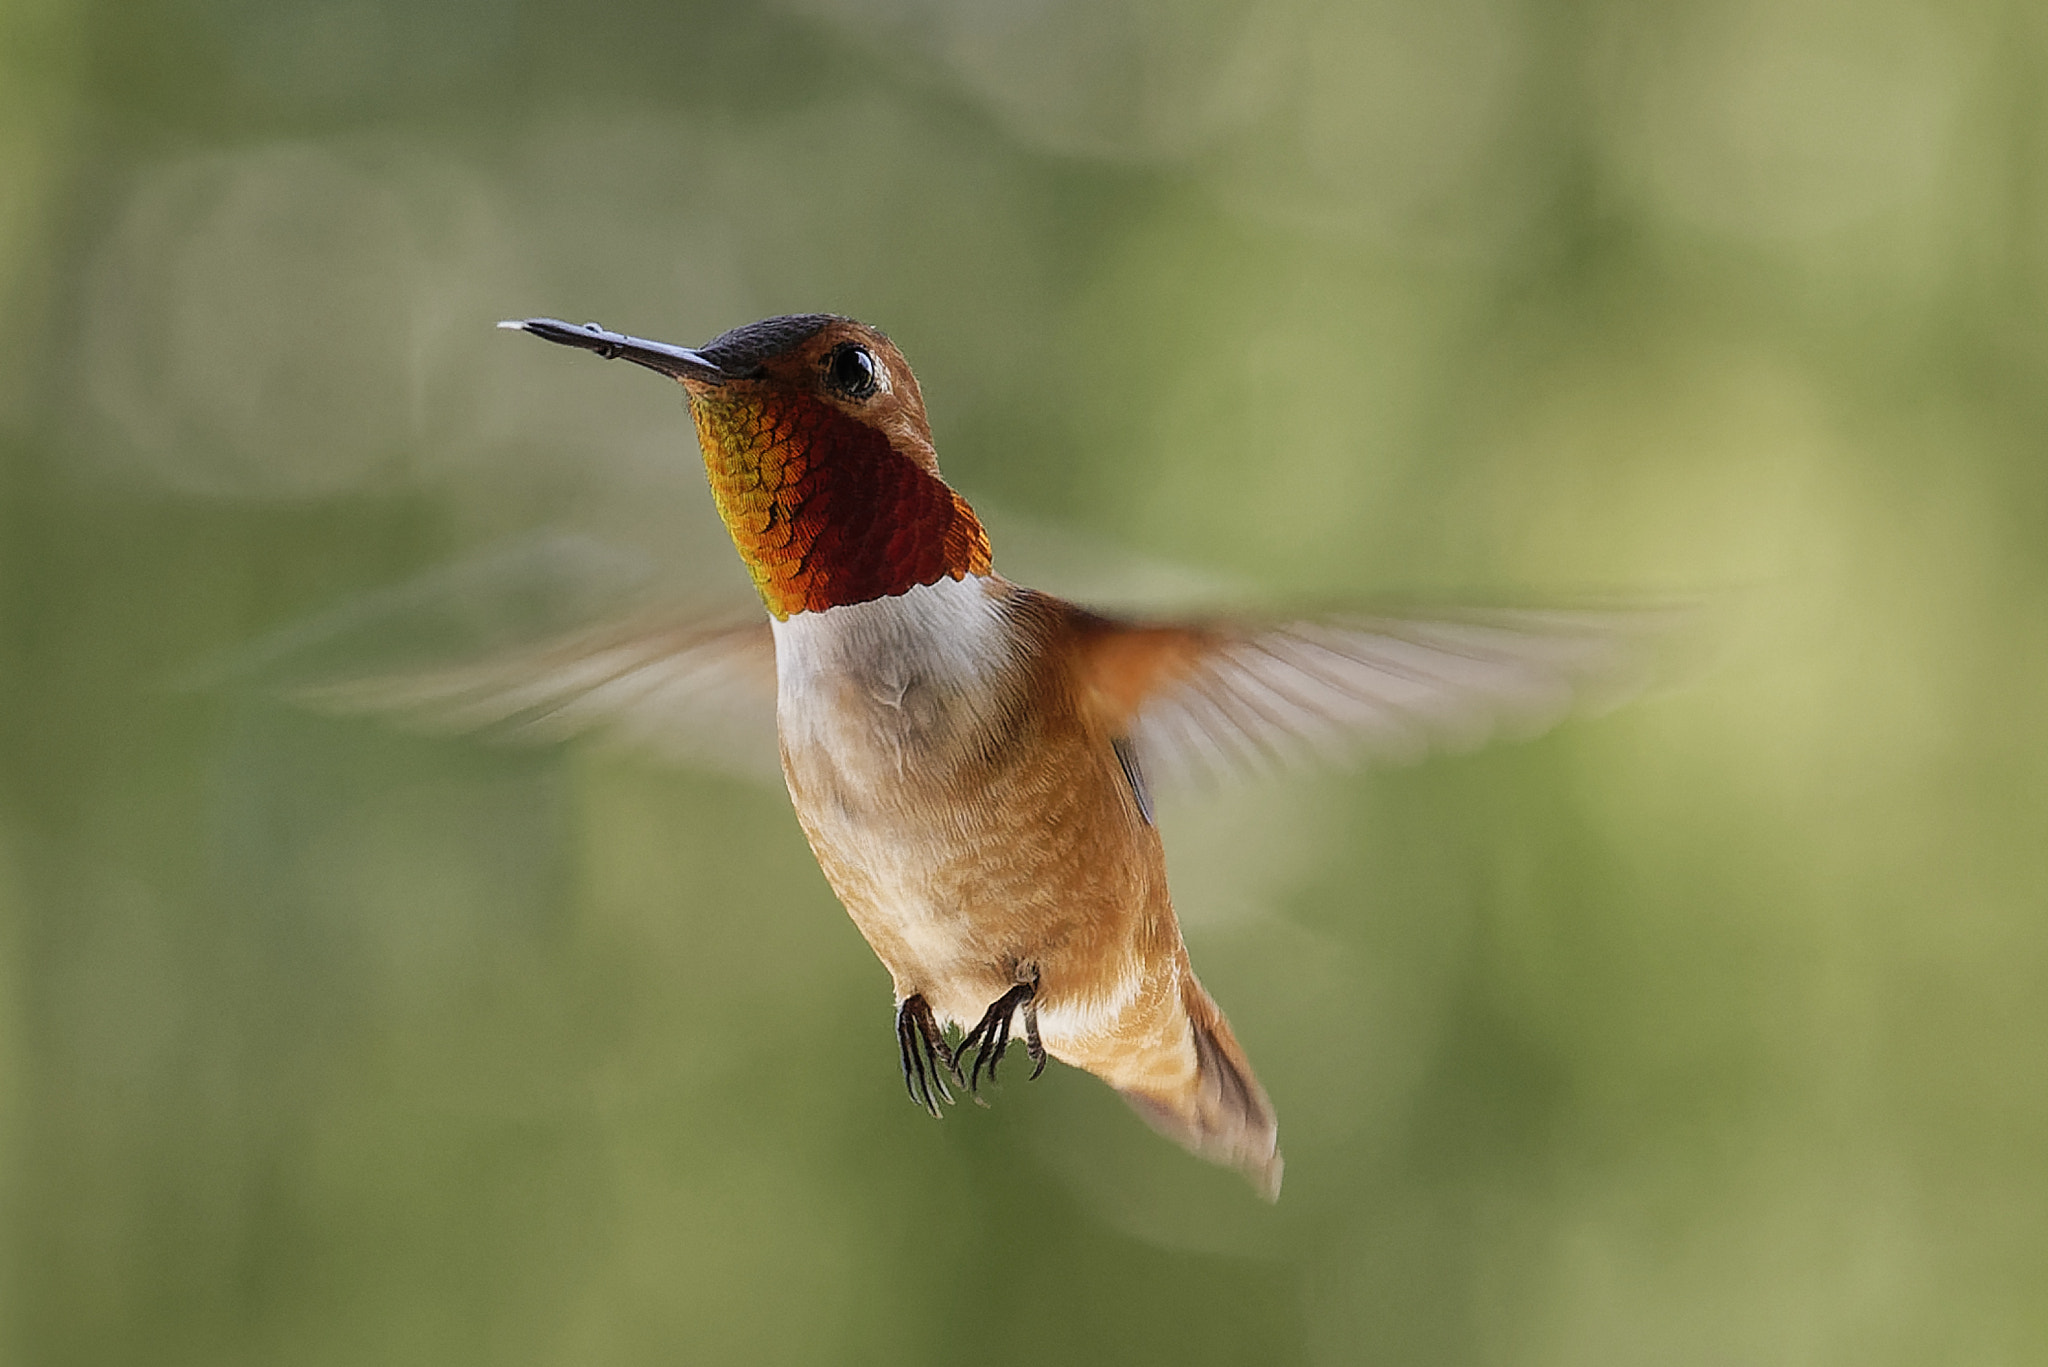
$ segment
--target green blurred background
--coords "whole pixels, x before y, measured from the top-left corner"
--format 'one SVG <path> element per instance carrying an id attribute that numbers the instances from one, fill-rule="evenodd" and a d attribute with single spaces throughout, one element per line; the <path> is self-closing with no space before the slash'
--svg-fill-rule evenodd
<path id="1" fill-rule="evenodd" d="M 0 1346 L 21 1364 L 887 1362 L 2018 1364 L 2048 1362 L 2048 729 L 2041 708 L 2048 655 L 2048 14 L 2026 2 L 1318 0 L 782 0 L 782 4 L 438 0 L 7 0 L 0 32 Z M 886 977 L 836 906 L 773 788 L 596 748 L 511 749 L 297 712 L 259 688 L 182 688 L 195 668 L 440 568 L 562 534 L 648 558 L 674 584 L 737 583 L 673 388 L 491 330 L 500 317 L 551 313 L 687 343 L 771 313 L 824 308 L 879 323 L 919 367 L 949 476 L 990 513 L 1001 566 L 1063 588 L 1134 575 L 1286 601 L 1712 591 L 1729 610 L 1710 663 L 1677 688 L 1536 742 L 1403 770 L 1270 781 L 1164 812 L 1193 953 L 1275 1095 L 1290 1167 L 1277 1208 L 1151 1136 L 1099 1083 L 1067 1069 L 931 1124 L 900 1093 Z"/>

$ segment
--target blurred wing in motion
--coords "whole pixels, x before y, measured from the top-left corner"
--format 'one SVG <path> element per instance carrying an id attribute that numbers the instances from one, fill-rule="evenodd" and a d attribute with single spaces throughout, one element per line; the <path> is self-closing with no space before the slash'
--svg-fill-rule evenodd
<path id="1" fill-rule="evenodd" d="M 1236 774 L 1294 762 L 1413 761 L 1432 751 L 1467 751 L 1495 738 L 1532 738 L 1574 712 L 1616 706 L 1650 682 L 1658 645 L 1691 615 L 1686 608 L 1606 610 L 1507 610 L 1424 617 L 1334 617 L 1277 624 L 1215 622 L 1147 625 L 1096 620 L 1090 641 L 1089 678 L 1099 702 L 1128 738 L 1140 767 L 1165 778 Z"/>
<path id="2" fill-rule="evenodd" d="M 255 683 L 327 712 L 387 714 L 427 729 L 551 742 L 590 733 L 677 761 L 779 785 L 774 638 L 756 604 L 649 608 L 643 566 L 574 538 L 549 538 L 427 576 L 259 642 L 194 681 Z M 1691 607 L 1631 607 L 1323 617 L 1278 623 L 1228 617 L 1147 623 L 1076 611 L 1085 679 L 1118 738 L 1118 754 L 1143 798 L 1143 774 L 1172 779 L 1258 770 L 1293 761 L 1415 760 L 1432 751 L 1471 749 L 1495 737 L 1532 737 L 1576 711 L 1617 705 L 1649 683 L 1663 645 L 1697 614 Z"/>
<path id="3" fill-rule="evenodd" d="M 774 714 L 776 679 L 773 639 L 766 617 L 757 610 L 722 620 L 648 619 L 582 632 L 535 647 L 507 651 L 479 661 L 438 668 L 306 685 L 292 690 L 293 698 L 321 710 L 348 713 L 387 713 L 403 716 L 429 729 L 549 742 L 589 733 L 672 760 L 780 785 Z"/>
<path id="4" fill-rule="evenodd" d="M 774 726 L 775 671 L 772 638 L 765 615 L 751 596 L 679 605 L 644 557 L 572 536 L 552 535 L 518 541 L 301 621 L 186 674 L 186 687 L 251 690 L 333 713 L 386 714 L 399 724 L 436 732 L 477 731 L 502 738 L 546 741 L 596 732 L 672 760 L 781 785 Z"/>

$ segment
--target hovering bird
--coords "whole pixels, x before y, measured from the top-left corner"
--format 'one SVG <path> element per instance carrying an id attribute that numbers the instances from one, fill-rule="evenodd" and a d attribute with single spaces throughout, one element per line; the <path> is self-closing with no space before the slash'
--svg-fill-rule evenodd
<path id="1" fill-rule="evenodd" d="M 1347 741 L 1379 756 L 1474 744 L 1498 729 L 1541 730 L 1591 693 L 1626 688 L 1642 662 L 1643 615 L 1560 611 L 1261 622 L 1241 620 L 1132 621 L 1098 613 L 1000 577 L 977 514 L 941 477 L 919 386 L 905 358 L 883 333 L 843 316 L 812 313 L 754 322 L 694 350 L 544 318 L 500 325 L 666 374 L 685 387 L 714 500 L 766 608 L 767 620 L 665 626 L 570 647 L 521 682 L 459 674 L 424 693 L 473 723 L 523 716 L 639 725 L 725 688 L 773 691 L 782 770 L 796 814 L 828 881 L 894 980 L 898 1057 L 911 1098 L 935 1115 L 1021 1041 L 1036 1077 L 1053 1058 L 1101 1077 L 1157 1129 L 1205 1159 L 1238 1168 L 1268 1200 L 1278 1196 L 1283 1166 L 1274 1111 L 1229 1023 L 1195 975 L 1173 911 L 1147 775 L 1190 767 L 1230 768 L 1292 750 L 1326 754 Z"/>

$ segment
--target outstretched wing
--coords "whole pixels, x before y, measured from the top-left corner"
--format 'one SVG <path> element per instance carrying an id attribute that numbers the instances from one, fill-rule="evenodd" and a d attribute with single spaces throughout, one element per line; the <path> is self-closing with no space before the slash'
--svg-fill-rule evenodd
<path id="1" fill-rule="evenodd" d="M 1468 750 L 1496 737 L 1525 738 L 1542 732 L 1574 711 L 1616 705 L 1647 684 L 1657 646 L 1688 614 L 1682 609 L 1510 610 L 1425 616 L 1334 617 L 1268 624 L 1201 622 L 1150 625 L 1097 620 L 1089 634 L 1088 676 L 1097 699 L 1146 770 L 1168 777 L 1243 772 L 1290 762 L 1411 761 L 1435 750 Z"/>
<path id="2" fill-rule="evenodd" d="M 774 722 L 776 679 L 772 633 L 756 600 L 737 597 L 682 602 L 660 590 L 647 558 L 571 536 L 549 535 L 521 540 L 310 617 L 188 671 L 185 687 L 258 691 L 333 713 L 382 714 L 411 729 L 545 741 L 592 733 L 678 761 L 780 785 Z"/>
<path id="3" fill-rule="evenodd" d="M 322 710 L 347 713 L 389 713 L 436 732 L 481 732 L 508 738 L 555 741 L 590 732 L 677 762 L 697 764 L 764 780 L 779 780 L 774 715 L 776 684 L 774 645 L 767 619 L 755 610 L 742 617 L 714 620 L 645 618 L 445 667 L 314 683 L 291 690 L 293 698 Z"/>
<path id="4" fill-rule="evenodd" d="M 255 683 L 328 711 L 390 714 L 421 728 L 553 741 L 591 732 L 674 761 L 777 782 L 773 633 L 756 605 L 616 611 L 644 576 L 637 566 L 572 538 L 549 538 L 443 571 L 279 633 L 193 675 L 197 684 Z M 1223 617 L 1148 623 L 1073 610 L 1083 673 L 1136 785 L 1147 770 L 1161 778 L 1262 768 L 1286 761 L 1411 760 L 1433 750 L 1468 749 L 1496 736 L 1533 736 L 1573 711 L 1620 703 L 1649 680 L 1660 646 L 1693 610 L 1665 607 L 1336 616 L 1265 622 Z M 564 632 L 547 624 L 596 620 L 612 625 Z"/>

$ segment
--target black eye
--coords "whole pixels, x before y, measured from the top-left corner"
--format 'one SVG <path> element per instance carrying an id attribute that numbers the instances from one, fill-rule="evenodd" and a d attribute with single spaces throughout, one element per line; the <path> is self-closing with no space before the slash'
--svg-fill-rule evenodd
<path id="1" fill-rule="evenodd" d="M 850 398 L 863 399 L 873 394 L 878 386 L 878 369 L 873 359 L 865 348 L 856 343 L 844 343 L 832 351 L 827 361 L 827 376 L 830 386 Z"/>

